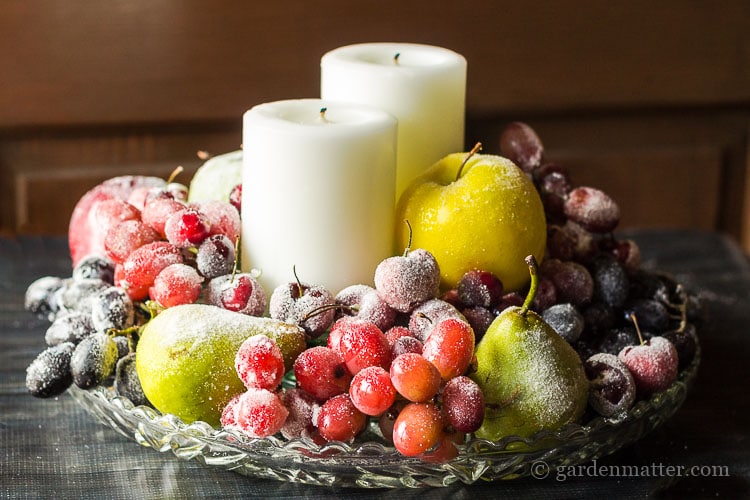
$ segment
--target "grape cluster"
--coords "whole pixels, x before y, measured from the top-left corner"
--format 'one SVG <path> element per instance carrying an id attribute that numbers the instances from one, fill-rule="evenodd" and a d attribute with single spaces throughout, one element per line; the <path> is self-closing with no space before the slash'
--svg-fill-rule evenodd
<path id="1" fill-rule="evenodd" d="M 624 351 L 641 346 L 667 351 L 674 346 L 681 369 L 691 363 L 697 346 L 695 327 L 702 320 L 703 310 L 698 296 L 687 291 L 669 276 L 642 268 L 639 246 L 631 239 L 618 239 L 613 233 L 620 220 L 620 210 L 616 202 L 601 190 L 587 186 L 575 186 L 567 169 L 557 163 L 547 161 L 542 143 L 535 131 L 525 123 L 513 122 L 502 131 L 500 141 L 501 153 L 513 161 L 533 180 L 543 202 L 548 225 L 547 249 L 541 267 L 540 291 L 532 307 L 564 338 L 575 348 L 586 365 L 592 384 L 592 407 L 608 417 L 614 414 L 612 401 L 622 401 L 615 411 L 625 411 L 633 401 L 627 384 L 639 386 L 638 396 L 647 397 L 654 392 L 645 389 L 637 381 L 639 373 L 638 363 L 616 363 L 634 355 Z M 663 379 L 659 385 L 663 389 L 676 378 L 676 361 L 669 361 L 668 366 L 656 370 Z M 602 380 L 616 380 L 620 386 L 616 391 L 608 381 L 604 390 L 622 397 L 602 404 Z M 636 381 L 620 374 L 625 364 Z M 469 308 L 475 303 L 469 300 L 463 307 Z M 670 341 L 666 347 L 660 337 Z"/>
<path id="2" fill-rule="evenodd" d="M 117 394 L 129 398 L 138 405 L 147 402 L 138 384 L 132 382 L 132 370 L 126 366 L 135 348 L 137 324 L 140 320 L 131 299 L 121 288 L 114 286 L 114 264 L 104 257 L 91 256 L 81 259 L 74 269 L 70 278 L 43 277 L 33 282 L 27 289 L 25 300 L 26 308 L 50 320 L 50 324 L 45 333 L 46 348 L 34 359 L 27 369 L 26 387 L 33 396 L 47 398 L 59 395 L 73 384 L 85 389 L 100 385 L 114 384 Z"/>

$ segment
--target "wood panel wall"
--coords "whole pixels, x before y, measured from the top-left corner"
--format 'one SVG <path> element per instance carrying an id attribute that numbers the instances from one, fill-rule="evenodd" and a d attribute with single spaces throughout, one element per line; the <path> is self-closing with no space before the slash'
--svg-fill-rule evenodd
<path id="1" fill-rule="evenodd" d="M 220 154 L 240 147 L 242 112 L 256 104 L 279 99 L 319 96 L 319 56 L 336 46 L 365 41 L 408 41 L 446 46 L 464 54 L 469 64 L 467 99 L 467 144 L 481 140 L 489 152 L 497 151 L 497 135 L 506 122 L 521 119 L 533 124 L 543 138 L 549 157 L 569 166 L 577 183 L 593 185 L 611 193 L 623 207 L 623 227 L 648 226 L 696 227 L 725 231 L 750 250 L 750 29 L 750 3 L 741 0 L 600 2 L 596 0 L 520 2 L 469 0 L 463 2 L 322 0 L 317 2 L 282 0 L 271 2 L 172 0 L 110 0 L 102 3 L 83 0 L 7 0 L 0 21 L 0 233 L 65 233 L 74 202 L 92 185 L 114 175 L 145 173 L 166 176 L 178 164 L 186 167 L 185 181 L 199 164 L 197 150 Z"/>

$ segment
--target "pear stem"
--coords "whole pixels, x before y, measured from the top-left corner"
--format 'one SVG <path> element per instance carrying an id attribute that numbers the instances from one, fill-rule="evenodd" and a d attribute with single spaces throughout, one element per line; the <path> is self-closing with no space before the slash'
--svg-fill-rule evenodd
<path id="1" fill-rule="evenodd" d="M 458 170 L 456 177 L 456 181 L 460 178 L 463 170 L 465 166 L 469 159 L 473 156 L 479 151 L 481 150 L 482 146 L 481 142 L 477 142 L 473 148 L 469 152 L 466 157 L 461 164 Z"/>
<path id="2" fill-rule="evenodd" d="M 530 255 L 525 258 L 525 262 L 528 264 L 531 279 L 529 290 L 519 312 L 523 316 L 525 316 L 535 298 L 537 292 L 539 279 L 538 274 L 538 265 L 534 255 Z"/>

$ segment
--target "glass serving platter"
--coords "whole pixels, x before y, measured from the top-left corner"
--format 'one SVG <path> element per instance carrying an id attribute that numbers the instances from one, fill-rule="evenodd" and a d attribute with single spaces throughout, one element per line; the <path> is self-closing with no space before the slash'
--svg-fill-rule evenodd
<path id="1" fill-rule="evenodd" d="M 559 467 L 581 464 L 613 453 L 619 449 L 638 440 L 670 418 L 683 403 L 697 373 L 700 362 L 700 347 L 693 361 L 668 389 L 634 405 L 628 413 L 616 419 L 597 417 L 584 419 L 585 424 L 570 424 L 555 432 L 542 431 L 529 438 L 510 436 L 496 442 L 473 438 L 462 445 L 459 456 L 448 463 L 436 464 L 402 456 L 381 437 L 376 421 L 352 444 L 334 442 L 318 445 L 306 438 L 287 440 L 276 437 L 251 438 L 234 431 L 216 429 L 203 422 L 186 424 L 174 415 L 160 413 L 149 407 L 135 406 L 127 399 L 115 395 L 111 388 L 99 387 L 87 391 L 72 386 L 68 392 L 86 410 L 101 422 L 140 444 L 161 452 L 171 452 L 177 457 L 249 476 L 318 485 L 330 485 L 365 488 L 446 486 L 457 482 L 470 483 L 531 476 L 538 477 Z"/>

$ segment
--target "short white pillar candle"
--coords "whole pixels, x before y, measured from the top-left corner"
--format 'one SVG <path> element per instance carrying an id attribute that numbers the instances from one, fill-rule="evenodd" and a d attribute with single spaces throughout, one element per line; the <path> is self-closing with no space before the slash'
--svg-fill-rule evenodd
<path id="1" fill-rule="evenodd" d="M 242 270 L 259 269 L 259 280 L 269 296 L 278 285 L 294 281 L 294 267 L 301 282 L 326 286 L 334 294 L 349 285 L 360 283 L 371 284 L 377 263 L 392 254 L 397 123 L 393 117 L 384 111 L 351 104 L 329 103 L 319 99 L 301 99 L 273 102 L 255 106 L 244 114 L 243 131 L 242 254 Z"/>

